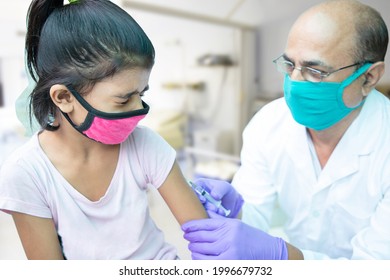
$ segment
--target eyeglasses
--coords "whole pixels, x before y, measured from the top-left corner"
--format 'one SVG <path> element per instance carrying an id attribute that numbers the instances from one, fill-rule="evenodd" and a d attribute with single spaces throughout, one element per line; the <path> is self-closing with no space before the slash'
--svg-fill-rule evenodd
<path id="1" fill-rule="evenodd" d="M 303 78 L 308 81 L 315 83 L 319 83 L 320 82 L 325 78 L 336 72 L 355 66 L 365 64 L 361 62 L 346 66 L 340 68 L 336 70 L 329 72 L 322 71 L 320 70 L 305 66 L 297 67 L 292 62 L 285 59 L 283 55 L 282 55 L 272 61 L 274 62 L 276 66 L 278 71 L 284 74 L 288 74 L 290 77 L 293 72 L 294 68 L 300 71 Z"/>

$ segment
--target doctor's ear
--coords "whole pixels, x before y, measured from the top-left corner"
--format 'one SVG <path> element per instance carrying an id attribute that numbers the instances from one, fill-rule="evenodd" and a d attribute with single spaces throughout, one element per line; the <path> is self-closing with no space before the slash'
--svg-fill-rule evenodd
<path id="1" fill-rule="evenodd" d="M 383 75 L 385 70 L 385 66 L 384 62 L 380 61 L 381 62 L 377 62 L 372 65 L 371 66 L 364 75 L 365 79 L 365 80 L 363 84 L 363 93 L 366 97 L 377 84 Z"/>
<path id="2" fill-rule="evenodd" d="M 74 98 L 72 94 L 69 91 L 66 86 L 58 84 L 54 84 L 50 89 L 50 96 L 54 104 L 62 111 L 66 113 L 72 112 L 74 103 Z"/>

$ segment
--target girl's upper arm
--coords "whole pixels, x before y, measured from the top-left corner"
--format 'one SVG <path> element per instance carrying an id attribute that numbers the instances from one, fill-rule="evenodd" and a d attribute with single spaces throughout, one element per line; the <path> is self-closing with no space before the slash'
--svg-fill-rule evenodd
<path id="1" fill-rule="evenodd" d="M 207 212 L 204 209 L 197 196 L 189 186 L 180 169 L 176 161 L 175 162 L 167 178 L 164 182 L 158 189 L 159 192 L 165 201 L 178 222 L 181 224 L 191 220 L 198 219 L 208 218 Z"/>
<path id="2" fill-rule="evenodd" d="M 45 259 L 64 259 L 63 256 L 61 247 L 59 243 L 58 236 L 52 219 L 41 218 L 17 212 L 12 212 L 12 216 L 14 221 L 26 255 L 28 259 L 44 260 Z"/>

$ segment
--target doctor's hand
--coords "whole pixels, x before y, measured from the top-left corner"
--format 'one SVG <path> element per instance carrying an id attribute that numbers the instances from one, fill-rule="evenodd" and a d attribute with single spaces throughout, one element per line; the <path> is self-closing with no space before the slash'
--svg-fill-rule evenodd
<path id="1" fill-rule="evenodd" d="M 225 181 L 201 178 L 194 181 L 194 183 L 204 188 L 210 192 L 211 196 L 217 200 L 221 200 L 223 206 L 231 211 L 228 217 L 235 218 L 240 211 L 244 201 L 241 195 L 236 191 L 232 185 Z M 212 204 L 204 200 L 204 198 L 200 198 L 206 210 L 214 212 L 224 217 L 225 217 L 225 212 L 220 208 L 218 208 Z"/>
<path id="2" fill-rule="evenodd" d="M 214 213 L 209 211 L 209 214 L 212 219 L 193 220 L 181 225 L 184 232 L 184 238 L 189 241 L 189 249 L 192 253 L 193 260 L 225 260 L 229 259 L 233 260 L 284 260 L 288 258 L 287 244 L 283 239 L 271 236 L 260 230 L 252 227 L 236 219 L 223 218 Z"/>

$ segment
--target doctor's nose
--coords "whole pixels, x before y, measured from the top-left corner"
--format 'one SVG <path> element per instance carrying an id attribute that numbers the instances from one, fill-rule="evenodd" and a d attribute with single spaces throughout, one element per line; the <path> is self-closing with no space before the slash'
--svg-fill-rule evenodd
<path id="1" fill-rule="evenodd" d="M 307 80 L 303 77 L 302 72 L 302 68 L 300 67 L 294 67 L 294 68 L 291 73 L 290 76 L 291 80 L 302 81 Z"/>

